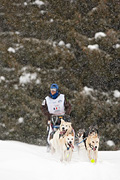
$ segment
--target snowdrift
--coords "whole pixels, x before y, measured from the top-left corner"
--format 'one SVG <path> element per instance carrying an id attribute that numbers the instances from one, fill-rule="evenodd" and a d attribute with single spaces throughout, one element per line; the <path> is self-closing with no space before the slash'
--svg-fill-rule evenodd
<path id="1" fill-rule="evenodd" d="M 49 180 L 47 179 L 54 180 L 59 180 L 63 179 L 68 180 L 78 179 L 85 180 L 114 180 L 120 180 L 119 167 L 120 169 L 120 151 L 102 151 L 98 153 L 98 160 L 97 164 L 93 164 L 87 161 L 89 160 L 84 156 L 82 150 L 79 156 L 76 148 L 74 151 L 72 161 L 69 163 L 61 163 L 59 157 L 60 156 L 56 154 L 54 155 L 50 155 L 52 154 L 46 152 L 46 147 L 37 146 L 13 141 L 0 141 L 0 180 Z"/>

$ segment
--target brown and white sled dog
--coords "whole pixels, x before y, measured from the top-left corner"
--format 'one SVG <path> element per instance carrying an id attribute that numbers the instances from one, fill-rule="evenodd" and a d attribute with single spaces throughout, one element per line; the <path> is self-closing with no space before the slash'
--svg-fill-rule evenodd
<path id="1" fill-rule="evenodd" d="M 56 152 L 60 152 L 60 138 L 63 137 L 64 137 L 71 133 L 73 130 L 71 123 L 72 122 L 66 122 L 63 120 L 61 120 L 60 128 L 56 131 L 53 137 L 54 138 L 50 140 L 51 152 L 52 153 Z"/>
<path id="2" fill-rule="evenodd" d="M 86 148 L 88 153 L 88 157 L 90 161 L 93 159 L 94 159 L 96 163 L 97 161 L 98 154 L 99 142 L 99 138 L 97 133 L 95 132 L 91 132 L 93 133 L 89 134 L 87 138 L 85 144 L 86 142 Z"/>
<path id="3" fill-rule="evenodd" d="M 72 157 L 72 154 L 74 146 L 74 134 L 72 133 L 73 134 L 68 134 L 68 135 L 64 137 L 60 137 L 60 144 L 61 158 L 61 159 L 59 160 L 64 161 L 70 162 Z"/>

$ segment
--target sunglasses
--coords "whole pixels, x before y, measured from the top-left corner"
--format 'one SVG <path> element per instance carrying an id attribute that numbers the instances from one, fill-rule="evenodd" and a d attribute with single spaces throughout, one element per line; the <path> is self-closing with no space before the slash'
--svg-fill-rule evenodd
<path id="1" fill-rule="evenodd" d="M 56 92 L 56 89 L 50 89 L 50 91 L 52 91 Z"/>

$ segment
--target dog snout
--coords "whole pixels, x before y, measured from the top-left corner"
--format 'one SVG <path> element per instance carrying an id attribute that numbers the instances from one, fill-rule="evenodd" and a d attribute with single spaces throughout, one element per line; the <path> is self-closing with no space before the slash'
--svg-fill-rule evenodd
<path id="1" fill-rule="evenodd" d="M 70 144 L 72 144 L 72 141 L 69 141 Z"/>
<path id="2" fill-rule="evenodd" d="M 62 130 L 65 130 L 64 126 L 63 128 L 62 126 Z"/>
<path id="3" fill-rule="evenodd" d="M 95 149 L 97 149 L 97 146 L 95 146 Z"/>

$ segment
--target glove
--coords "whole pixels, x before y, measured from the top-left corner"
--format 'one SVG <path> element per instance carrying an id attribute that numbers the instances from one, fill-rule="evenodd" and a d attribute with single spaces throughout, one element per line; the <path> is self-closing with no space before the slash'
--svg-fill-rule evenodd
<path id="1" fill-rule="evenodd" d="M 50 125 L 51 123 L 51 121 L 49 119 L 47 124 Z"/>

